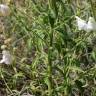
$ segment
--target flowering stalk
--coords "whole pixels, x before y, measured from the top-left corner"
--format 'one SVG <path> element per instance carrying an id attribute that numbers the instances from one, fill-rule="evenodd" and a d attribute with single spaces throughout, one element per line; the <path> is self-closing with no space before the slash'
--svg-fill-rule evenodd
<path id="1" fill-rule="evenodd" d="M 48 96 L 53 96 L 53 90 L 52 77 L 52 55 L 53 51 L 52 53 L 53 49 L 53 40 L 54 28 L 54 24 L 58 16 L 58 9 L 56 5 L 56 0 L 48 0 L 49 6 L 49 16 L 50 30 L 50 34 L 49 32 L 50 39 L 48 51 Z"/>
<path id="2" fill-rule="evenodd" d="M 51 26 L 50 27 L 50 35 L 49 33 L 50 37 L 50 40 L 48 52 L 48 96 L 53 96 L 53 90 L 52 77 L 52 55 L 53 51 L 52 53 L 53 47 L 53 38 L 54 28 L 54 24 L 56 19 L 58 15 L 57 7 L 56 4 L 56 0 L 48 0 L 49 4 L 50 15 L 51 17 L 49 21 Z"/>
<path id="3" fill-rule="evenodd" d="M 52 53 L 53 39 L 53 30 L 54 29 L 50 28 L 50 44 L 48 52 L 48 96 L 52 96 L 53 91 L 52 93 L 53 90 L 52 81 Z"/>

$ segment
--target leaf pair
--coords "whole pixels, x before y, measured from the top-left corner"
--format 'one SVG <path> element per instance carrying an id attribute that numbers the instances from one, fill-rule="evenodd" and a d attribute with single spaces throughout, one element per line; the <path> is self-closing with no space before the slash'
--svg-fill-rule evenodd
<path id="1" fill-rule="evenodd" d="M 51 27 L 53 27 L 56 19 L 58 15 L 58 9 L 56 4 L 56 0 L 49 0 L 49 9 L 50 7 L 49 12 L 49 20 Z"/>

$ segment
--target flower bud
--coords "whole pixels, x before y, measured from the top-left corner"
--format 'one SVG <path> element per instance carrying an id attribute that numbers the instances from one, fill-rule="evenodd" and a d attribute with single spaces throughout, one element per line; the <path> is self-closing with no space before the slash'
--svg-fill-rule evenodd
<path id="1" fill-rule="evenodd" d="M 3 50 L 4 50 L 8 47 L 6 45 L 2 45 L 1 48 Z"/>
<path id="2" fill-rule="evenodd" d="M 4 43 L 4 44 L 8 44 L 11 43 L 12 39 L 13 38 L 9 38 L 5 40 Z"/>

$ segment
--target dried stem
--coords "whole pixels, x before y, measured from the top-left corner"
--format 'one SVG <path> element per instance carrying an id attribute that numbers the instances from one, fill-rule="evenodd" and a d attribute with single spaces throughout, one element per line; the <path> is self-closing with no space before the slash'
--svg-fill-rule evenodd
<path id="1" fill-rule="evenodd" d="M 91 5 L 91 9 L 93 14 L 93 16 L 96 22 L 96 16 L 94 6 L 92 0 L 89 0 Z"/>

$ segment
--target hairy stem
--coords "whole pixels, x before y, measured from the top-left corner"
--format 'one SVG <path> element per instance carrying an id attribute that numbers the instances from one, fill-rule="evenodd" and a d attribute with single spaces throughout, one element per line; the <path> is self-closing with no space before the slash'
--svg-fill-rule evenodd
<path id="1" fill-rule="evenodd" d="M 52 96 L 53 91 L 52 80 L 52 53 L 53 39 L 53 31 L 51 27 L 50 32 L 50 44 L 48 52 L 48 82 L 49 80 L 48 85 L 48 92 L 49 96 Z"/>

